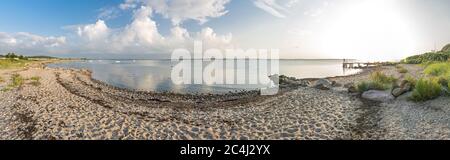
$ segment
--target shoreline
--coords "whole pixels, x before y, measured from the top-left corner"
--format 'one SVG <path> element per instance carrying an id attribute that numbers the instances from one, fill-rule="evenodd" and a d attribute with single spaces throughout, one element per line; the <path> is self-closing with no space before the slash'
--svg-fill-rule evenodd
<path id="1" fill-rule="evenodd" d="M 14 74 L 19 74 L 26 79 L 35 76 L 40 76 L 40 85 L 36 86 L 32 85 L 28 82 L 18 88 L 5 92 L 0 92 L 0 128 L 7 128 L 0 132 L 0 139 L 90 139 L 94 140 L 103 139 L 114 139 L 193 140 L 241 140 L 254 140 L 258 139 L 275 140 L 350 139 L 421 139 L 431 134 L 421 132 L 429 127 L 409 126 L 415 123 L 420 124 L 421 119 L 413 118 L 407 118 L 418 114 L 427 115 L 426 124 L 443 125 L 431 115 L 442 112 L 443 116 L 450 115 L 450 109 L 441 104 L 450 103 L 447 99 L 443 98 L 420 105 L 401 100 L 382 103 L 374 103 L 363 100 L 357 96 L 351 94 L 339 87 L 328 90 L 320 90 L 302 85 L 304 80 L 295 81 L 279 94 L 272 96 L 261 96 L 256 93 L 238 93 L 226 95 L 189 95 L 148 92 L 137 92 L 110 86 L 102 82 L 93 80 L 88 70 L 61 69 L 49 68 L 35 65 L 24 70 L 19 70 Z M 357 81 L 367 79 L 371 70 L 366 70 L 358 74 L 341 77 L 333 77 L 329 79 L 338 83 Z M 441 135 L 440 139 L 450 139 L 445 133 L 445 128 L 437 128 L 432 131 Z M 385 66 L 380 68 L 384 72 L 391 74 L 397 74 L 394 66 Z M 403 133 L 404 127 L 411 127 L 417 129 L 407 133 Z M 428 110 L 429 106 L 441 106 L 440 111 Z M 412 71 L 416 66 L 407 66 Z"/>
<path id="2" fill-rule="evenodd" d="M 186 93 L 166 92 L 162 92 L 143 90 L 134 89 L 118 87 L 107 83 L 100 80 L 95 79 L 90 75 L 88 76 L 90 76 L 92 81 L 96 81 L 98 83 L 103 83 L 103 84 L 113 88 L 120 89 L 130 92 L 138 92 L 156 94 L 165 94 L 180 95 L 184 95 L 188 96 L 191 95 L 195 96 L 214 95 L 219 95 L 226 96 L 230 94 L 232 95 L 242 93 L 249 93 L 260 92 L 260 90 L 258 89 L 250 90 L 240 89 L 236 89 L 232 88 L 230 89 L 235 91 L 230 91 L 226 93 L 219 94 L 213 93 Z M 333 76 L 321 78 L 308 78 L 286 77 L 288 78 L 293 78 L 300 83 L 313 83 L 318 80 L 321 79 L 326 79 L 330 80 L 338 78 L 348 78 L 364 74 L 373 70 L 376 67 L 370 67 L 366 68 L 362 68 L 360 69 L 361 71 L 354 74 L 345 75 L 341 76 Z M 299 87 L 305 87 L 305 85 L 303 84 L 294 85 L 286 84 L 279 84 L 280 86 L 281 93 L 295 89 Z M 90 74 L 94 71 L 92 71 L 88 69 L 79 69 L 69 68 L 55 67 L 55 69 L 69 70 L 73 70 L 77 71 L 78 70 L 82 72 L 86 72 L 86 71 Z M 43 64 L 42 63 L 42 67 L 51 68 L 46 65 L 53 63 L 64 63 L 68 61 L 59 61 L 57 62 L 50 62 Z M 287 87 L 281 87 L 281 85 L 291 85 L 286 88 Z M 81 61 L 79 60 L 68 60 L 71 61 Z M 285 75 L 281 75 L 279 76 L 283 76 Z"/>

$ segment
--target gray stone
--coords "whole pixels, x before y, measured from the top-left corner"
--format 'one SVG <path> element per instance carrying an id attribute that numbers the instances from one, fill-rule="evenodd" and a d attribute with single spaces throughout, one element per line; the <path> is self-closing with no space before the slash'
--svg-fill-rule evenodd
<path id="1" fill-rule="evenodd" d="M 403 80 L 400 85 L 401 86 L 395 87 L 393 88 L 391 92 L 391 93 L 394 97 L 398 97 L 412 90 L 412 85 L 409 81 L 405 80 Z"/>
<path id="2" fill-rule="evenodd" d="M 314 88 L 324 90 L 330 90 L 332 88 L 332 84 L 329 80 L 325 79 L 320 79 L 316 81 L 313 87 Z"/>
<path id="3" fill-rule="evenodd" d="M 401 88 L 397 88 L 393 89 L 391 93 L 394 97 L 398 97 L 403 94 L 406 93 L 406 90 L 405 90 Z"/>
<path id="4" fill-rule="evenodd" d="M 354 87 L 354 83 L 347 83 L 343 86 L 346 88 Z"/>
<path id="5" fill-rule="evenodd" d="M 362 98 L 373 101 L 383 102 L 388 101 L 394 100 L 396 98 L 391 94 L 389 93 L 384 91 L 370 90 L 368 91 L 367 91 L 362 94 Z"/>
<path id="6" fill-rule="evenodd" d="M 355 86 L 352 86 L 348 87 L 348 92 L 351 93 L 357 93 L 358 91 L 356 87 Z"/>

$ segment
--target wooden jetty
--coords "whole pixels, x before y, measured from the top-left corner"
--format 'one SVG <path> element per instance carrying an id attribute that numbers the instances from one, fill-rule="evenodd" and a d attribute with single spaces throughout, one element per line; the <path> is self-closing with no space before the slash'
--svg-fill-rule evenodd
<path id="1" fill-rule="evenodd" d="M 376 62 L 373 63 L 369 62 L 344 62 L 343 64 L 343 68 L 364 68 L 375 67 L 381 65 L 382 65 L 382 63 Z"/>

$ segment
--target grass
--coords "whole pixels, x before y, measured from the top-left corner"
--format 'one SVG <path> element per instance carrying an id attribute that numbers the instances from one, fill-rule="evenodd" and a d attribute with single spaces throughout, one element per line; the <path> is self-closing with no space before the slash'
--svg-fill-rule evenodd
<path id="1" fill-rule="evenodd" d="M 412 88 L 414 88 L 417 82 L 416 78 L 412 77 L 411 75 L 407 75 L 405 78 L 405 80 L 409 82 L 410 83 L 411 83 Z"/>
<path id="2" fill-rule="evenodd" d="M 412 100 L 418 102 L 430 100 L 434 99 L 440 96 L 442 92 L 442 88 L 437 79 L 433 78 L 422 78 L 417 81 L 417 82 L 414 90 L 410 98 Z"/>
<path id="3" fill-rule="evenodd" d="M 40 77 L 39 77 L 35 76 L 37 77 L 32 77 L 30 78 L 31 82 L 31 85 L 35 86 L 39 86 L 40 84 Z"/>
<path id="4" fill-rule="evenodd" d="M 402 68 L 398 69 L 399 74 L 400 73 L 404 73 L 402 74 L 407 73 L 408 73 L 408 70 L 404 68 Z"/>
<path id="5" fill-rule="evenodd" d="M 437 63 L 429 64 L 424 71 L 425 74 L 432 76 L 450 76 L 450 64 L 449 62 L 445 62 L 443 63 Z"/>
<path id="6" fill-rule="evenodd" d="M 365 81 L 358 83 L 356 86 L 357 91 L 361 93 L 365 92 L 366 91 L 370 90 L 370 83 Z"/>
<path id="7" fill-rule="evenodd" d="M 358 92 L 362 93 L 369 90 L 385 90 L 390 89 L 393 85 L 393 84 L 397 82 L 397 79 L 391 76 L 388 76 L 381 72 L 378 71 L 373 73 L 370 76 L 370 81 L 365 81 L 361 82 L 356 85 L 356 88 Z"/>
<path id="8" fill-rule="evenodd" d="M 23 77 L 18 74 L 15 74 L 11 76 L 11 80 L 9 84 L 4 88 L 3 87 L 2 91 L 7 91 L 12 89 L 15 88 L 22 86 L 24 84 L 25 80 Z"/>
<path id="9" fill-rule="evenodd" d="M 26 60 L 12 59 L 0 59 L 0 69 L 7 69 L 14 68 L 18 68 L 26 66 L 26 64 L 30 61 Z"/>
<path id="10" fill-rule="evenodd" d="M 13 74 L 11 78 L 11 82 L 8 86 L 12 88 L 14 88 L 19 87 L 23 85 L 25 80 L 23 77 L 18 74 L 14 74 L 14 76 Z"/>
<path id="11" fill-rule="evenodd" d="M 0 78 L 0 83 L 3 83 L 4 81 L 4 80 L 1 76 Z"/>

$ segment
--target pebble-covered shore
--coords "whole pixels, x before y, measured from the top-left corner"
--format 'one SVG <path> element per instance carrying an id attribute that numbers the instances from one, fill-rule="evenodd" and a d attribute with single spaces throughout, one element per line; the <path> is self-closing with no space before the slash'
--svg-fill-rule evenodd
<path id="1" fill-rule="evenodd" d="M 439 107 L 428 109 L 423 106 L 433 106 L 433 101 L 429 105 L 415 104 L 404 105 L 410 102 L 402 101 L 382 104 L 365 101 L 338 88 L 328 91 L 320 90 L 308 87 L 298 87 L 291 89 L 274 96 L 259 96 L 257 92 L 233 93 L 226 95 L 181 95 L 165 93 L 135 92 L 112 87 L 100 82 L 92 80 L 88 71 L 56 69 L 36 67 L 24 70 L 10 71 L 19 74 L 26 78 L 37 76 L 41 77 L 39 86 L 27 84 L 9 91 L 0 92 L 0 139 L 148 139 L 161 140 L 184 139 L 240 139 L 244 140 L 271 139 L 303 140 L 310 139 L 449 139 L 448 133 L 450 118 L 449 114 L 445 115 L 449 109 L 442 107 L 442 103 L 449 104 L 449 100 L 444 98 L 437 101 Z M 353 76 L 334 78 L 338 82 L 342 82 L 367 78 L 368 73 Z M 13 73 L 1 72 L 5 76 Z M 438 122 L 436 116 L 440 116 Z"/>

